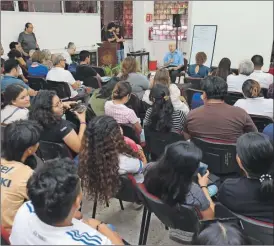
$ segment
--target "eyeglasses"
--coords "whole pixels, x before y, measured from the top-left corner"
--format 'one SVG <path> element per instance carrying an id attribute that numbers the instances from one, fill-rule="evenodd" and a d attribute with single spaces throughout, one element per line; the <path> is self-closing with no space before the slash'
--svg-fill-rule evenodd
<path id="1" fill-rule="evenodd" d="M 52 106 L 55 107 L 62 107 L 63 105 L 62 106 L 63 102 L 61 100 L 55 105 Z"/>

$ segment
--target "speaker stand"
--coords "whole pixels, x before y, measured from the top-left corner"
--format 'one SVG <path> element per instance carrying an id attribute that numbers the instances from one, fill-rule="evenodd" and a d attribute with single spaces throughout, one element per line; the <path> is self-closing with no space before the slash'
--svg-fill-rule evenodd
<path id="1" fill-rule="evenodd" d="M 176 49 L 178 49 L 178 27 L 176 27 Z"/>

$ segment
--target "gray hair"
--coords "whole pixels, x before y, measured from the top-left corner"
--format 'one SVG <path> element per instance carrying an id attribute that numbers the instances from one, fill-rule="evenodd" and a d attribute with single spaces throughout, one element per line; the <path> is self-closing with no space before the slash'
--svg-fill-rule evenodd
<path id="1" fill-rule="evenodd" d="M 59 64 L 61 61 L 65 59 L 63 56 L 64 55 L 58 55 L 54 58 L 53 63 L 54 67 L 55 66 Z"/>
<path id="2" fill-rule="evenodd" d="M 240 62 L 239 67 L 239 74 L 242 74 L 248 76 L 254 71 L 254 65 L 252 61 L 248 60 L 244 60 Z"/>
<path id="3" fill-rule="evenodd" d="M 76 46 L 73 42 L 69 42 L 67 48 L 68 49 L 72 49 L 76 48 Z"/>
<path id="4" fill-rule="evenodd" d="M 45 60 L 51 60 L 51 54 L 50 50 L 46 49 L 44 49 L 43 51 L 42 49 L 42 53 L 45 57 Z"/>

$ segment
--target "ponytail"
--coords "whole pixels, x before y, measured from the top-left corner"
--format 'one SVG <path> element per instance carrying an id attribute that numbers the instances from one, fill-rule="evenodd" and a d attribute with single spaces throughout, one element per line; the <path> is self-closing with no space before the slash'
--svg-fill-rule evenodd
<path id="1" fill-rule="evenodd" d="M 124 98 L 126 96 L 131 94 L 132 90 L 130 83 L 125 81 L 121 81 L 117 83 L 113 90 L 112 95 L 112 99 L 114 100 L 119 99 L 117 100 Z"/>
<path id="2" fill-rule="evenodd" d="M 261 184 L 260 193 L 261 198 L 266 201 L 274 200 L 274 192 L 273 177 L 273 173 L 271 174 L 264 174 L 260 176 L 259 180 Z"/>

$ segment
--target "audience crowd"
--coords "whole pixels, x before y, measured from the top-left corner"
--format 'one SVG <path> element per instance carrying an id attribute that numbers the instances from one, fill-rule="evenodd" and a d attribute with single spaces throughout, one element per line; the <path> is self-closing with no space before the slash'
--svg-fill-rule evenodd
<path id="1" fill-rule="evenodd" d="M 135 186 L 141 186 L 171 208 L 185 204 L 196 208 L 201 219 L 212 222 L 193 236 L 193 245 L 242 245 L 250 243 L 242 228 L 218 220 L 215 213 L 216 203 L 220 203 L 232 212 L 260 221 L 273 224 L 274 189 L 273 184 L 274 172 L 273 141 L 273 75 L 261 71 L 264 64 L 262 55 L 254 55 L 251 59 L 240 62 L 238 70 L 232 70 L 230 58 L 224 57 L 216 69 L 205 66 L 207 56 L 203 51 L 196 53 L 196 62 L 185 69 L 185 58 L 172 42 L 169 46 L 169 51 L 164 58 L 164 67 L 158 69 L 154 77 L 149 78 L 141 74 L 138 63 L 134 57 L 124 57 L 123 38 L 118 27 L 112 24 L 108 25 L 107 42 L 119 42 L 119 57 L 121 72 L 104 83 L 98 69 L 90 64 L 90 53 L 86 49 L 79 52 L 79 64 L 72 57 L 76 52 L 76 45 L 71 41 L 62 54 L 52 54 L 48 49 L 41 52 L 31 23 L 26 23 L 24 31 L 19 35 L 18 42 L 10 42 L 7 61 L 1 60 L 2 71 L 1 80 L 1 214 L 2 228 L 10 234 L 10 244 L 15 245 L 78 245 L 121 245 L 126 243 L 111 226 L 95 219 L 80 219 L 83 193 L 90 199 L 103 202 L 115 197 L 121 186 L 121 176 L 131 175 Z M 200 173 L 204 150 L 195 145 L 193 140 L 198 138 L 217 143 L 235 145 L 235 161 L 240 169 L 236 176 L 222 178 L 220 182 L 212 183 L 210 169 Z M 145 141 L 145 130 L 165 135 L 170 133 L 179 134 L 185 141 L 173 142 L 164 149 L 162 155 L 154 161 L 150 161 L 150 150 Z M 198 98 L 203 102 L 195 108 L 187 102 L 191 99 L 184 92 L 188 83 L 177 85 L 176 80 L 183 72 L 187 78 L 197 79 L 199 85 Z M 69 156 L 58 155 L 56 159 L 46 160 L 42 150 L 44 142 L 61 145 L 69 151 Z M 264 125 L 265 129 L 260 130 L 254 116 L 270 123 Z M 39 78 L 45 86 L 37 90 L 33 81 Z M 227 102 L 228 95 L 239 95 L 233 104 Z M 143 201 L 139 199 L 136 203 L 140 207 Z M 61 97 L 65 91 L 68 97 Z"/>

